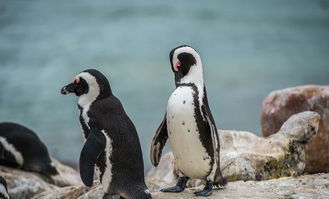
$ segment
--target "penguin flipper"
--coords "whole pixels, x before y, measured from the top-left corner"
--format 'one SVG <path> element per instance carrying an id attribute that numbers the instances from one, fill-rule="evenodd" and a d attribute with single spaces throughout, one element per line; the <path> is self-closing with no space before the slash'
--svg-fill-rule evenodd
<path id="1" fill-rule="evenodd" d="M 150 158 L 152 163 L 154 166 L 158 166 L 159 162 L 161 157 L 162 151 L 165 145 L 168 138 L 166 115 L 166 113 L 162 122 L 158 128 L 154 137 L 151 144 Z"/>
<path id="2" fill-rule="evenodd" d="M 203 116 L 206 120 L 207 125 L 209 128 L 211 134 L 213 146 L 216 153 L 219 155 L 219 138 L 218 131 L 215 124 L 214 120 L 210 111 L 209 107 L 202 105 L 202 114 Z"/>
<path id="3" fill-rule="evenodd" d="M 212 139 L 213 146 L 214 150 L 214 160 L 217 164 L 217 166 L 216 170 L 215 170 L 210 173 L 214 173 L 214 185 L 224 187 L 227 183 L 226 179 L 223 176 L 220 169 L 220 144 L 218 131 L 213 117 L 211 111 L 209 107 L 209 103 L 208 103 L 206 87 L 204 87 L 204 95 L 202 109 L 201 107 L 203 117 L 207 121 L 205 121 L 209 127 Z"/>
<path id="4" fill-rule="evenodd" d="M 99 130 L 95 128 L 91 128 L 89 132 L 89 134 L 81 152 L 79 161 L 80 175 L 83 182 L 86 186 L 90 187 L 93 185 L 94 169 L 97 160 L 101 154 L 104 150 L 106 145 L 106 139 L 103 133 Z"/>
<path id="5" fill-rule="evenodd" d="M 209 173 L 214 173 L 214 185 L 224 187 L 227 183 L 226 179 L 222 176 L 220 168 L 220 161 L 219 156 L 220 158 L 220 147 L 218 130 L 217 130 L 213 117 L 209 108 L 210 107 L 207 107 L 208 104 L 202 106 L 202 112 L 203 116 L 206 120 L 207 125 L 208 124 L 211 134 L 214 151 L 214 161 L 216 162 L 217 166 L 216 170 Z"/>

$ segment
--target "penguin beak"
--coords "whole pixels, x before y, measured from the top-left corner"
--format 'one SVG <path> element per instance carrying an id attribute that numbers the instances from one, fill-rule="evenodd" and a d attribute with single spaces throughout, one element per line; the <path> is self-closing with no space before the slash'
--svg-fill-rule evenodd
<path id="1" fill-rule="evenodd" d="M 71 83 L 65 86 L 61 89 L 61 94 L 65 95 L 71 93 L 75 92 L 77 88 L 77 84 L 73 83 Z"/>
<path id="2" fill-rule="evenodd" d="M 176 72 L 174 72 L 175 77 L 175 81 L 176 87 L 180 82 L 180 80 L 184 77 L 181 71 L 180 70 Z"/>

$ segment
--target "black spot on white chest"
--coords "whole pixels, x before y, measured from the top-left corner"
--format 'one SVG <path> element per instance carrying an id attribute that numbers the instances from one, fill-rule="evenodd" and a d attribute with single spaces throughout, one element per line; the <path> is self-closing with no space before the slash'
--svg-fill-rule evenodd
<path id="1" fill-rule="evenodd" d="M 194 117 L 195 113 L 194 114 L 195 108 L 194 103 L 195 97 L 195 93 L 191 87 L 178 87 L 172 94 L 169 99 L 168 102 L 167 110 L 170 114 L 166 117 L 171 120 L 177 119 L 177 117 L 185 117 L 187 116 Z"/>
<path id="2" fill-rule="evenodd" d="M 198 110 L 195 106 L 195 101 L 198 97 L 192 87 L 185 86 L 183 87 L 178 87 L 170 97 L 168 101 L 167 110 L 167 126 L 169 130 L 169 134 L 181 132 L 179 133 L 189 133 L 198 132 L 196 120 L 196 116 L 195 111 Z"/>
<path id="3" fill-rule="evenodd" d="M 175 158 L 175 162 L 179 170 L 180 170 L 185 174 L 191 177 L 201 177 L 207 174 L 209 170 L 210 166 L 210 159 L 208 154 L 201 141 L 195 113 L 198 109 L 195 102 L 198 98 L 198 95 L 196 95 L 195 90 L 191 87 L 185 86 L 187 87 L 178 87 L 175 91 L 170 97 L 168 101 L 167 112 L 167 126 L 169 138 Z M 199 102 L 196 104 L 200 104 Z"/>

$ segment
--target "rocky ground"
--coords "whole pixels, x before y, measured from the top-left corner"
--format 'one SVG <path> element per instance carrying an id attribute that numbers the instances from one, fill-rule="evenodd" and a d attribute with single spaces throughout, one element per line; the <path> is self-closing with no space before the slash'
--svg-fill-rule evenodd
<path id="1" fill-rule="evenodd" d="M 230 182 L 225 189 L 215 189 L 210 199 L 327 199 L 329 196 L 329 173 L 320 173 L 322 174 L 306 175 L 294 178 L 292 177 L 287 177 L 265 181 L 240 181 Z M 12 170 L 11 181 L 18 183 L 14 189 L 10 189 L 10 193 L 13 199 L 94 199 L 98 199 L 102 198 L 102 193 L 100 185 L 95 180 L 95 186 L 91 188 L 87 188 L 82 185 L 75 185 L 62 188 L 48 183 L 45 179 L 33 173 L 23 172 L 25 171 Z M 182 193 L 174 194 L 163 193 L 159 192 L 160 189 L 171 185 L 166 184 L 162 181 L 156 181 L 147 179 L 147 183 L 152 193 L 153 199 L 190 199 L 195 198 L 193 192 L 201 189 L 204 187 L 189 188 Z M 1 172 L 8 172 L 7 168 L 1 167 Z"/>
<path id="2" fill-rule="evenodd" d="M 215 190 L 212 196 L 207 198 L 218 199 L 329 199 L 329 173 L 325 174 L 305 175 L 300 177 L 294 178 L 291 177 L 287 178 L 283 178 L 265 181 L 242 181 L 230 182 L 225 189 Z M 199 197 L 194 197 L 193 192 L 202 188 L 201 186 L 197 188 L 189 189 L 183 193 L 178 194 L 154 193 L 153 196 L 154 199 L 188 199 L 197 198 Z"/>
<path id="3" fill-rule="evenodd" d="M 279 131 L 275 134 L 266 138 L 256 136 L 254 133 L 244 131 L 224 130 L 218 130 L 221 148 L 220 157 L 220 161 L 222 173 L 226 177 L 228 181 L 249 180 L 267 180 L 281 177 L 298 176 L 304 173 L 305 165 L 305 146 L 317 133 L 319 124 L 320 116 L 314 112 L 306 111 L 292 116 L 284 123 Z M 162 180 L 167 183 L 171 183 L 176 181 L 177 176 L 174 163 L 174 157 L 170 151 L 162 157 L 158 166 L 150 171 L 148 175 L 150 179 Z M 199 185 L 200 181 L 194 181 L 191 185 Z"/>
<path id="4" fill-rule="evenodd" d="M 320 118 L 319 114 L 308 111 L 291 116 L 282 126 L 279 132 L 267 138 L 258 137 L 249 132 L 235 131 L 219 130 L 221 146 L 221 166 L 223 175 L 230 181 L 226 188 L 215 190 L 213 194 L 210 198 L 231 199 L 242 199 L 246 198 L 255 199 L 325 199 L 329 198 L 329 173 L 325 174 L 303 175 L 305 166 L 305 145 L 317 134 Z M 0 166 L 0 173 L 7 181 L 9 192 L 12 199 L 101 199 L 103 195 L 102 189 L 96 179 L 93 188 L 88 188 L 82 185 L 78 172 L 66 166 L 55 160 L 53 160 L 60 174 L 50 178 L 34 173 Z M 177 177 L 172 153 L 167 153 L 162 158 L 158 167 L 151 170 L 147 176 L 146 181 L 154 199 L 186 199 L 195 198 L 193 192 L 203 188 L 201 180 L 193 180 L 188 183 L 188 188 L 183 193 L 175 194 L 162 193 L 158 190 L 172 185 L 177 181 Z"/>
<path id="5" fill-rule="evenodd" d="M 60 174 L 50 178 L 37 173 L 24 171 L 23 170 L 10 168 L 8 167 L 0 166 L 0 173 L 3 178 L 6 179 L 7 184 L 9 193 L 11 199 L 30 199 L 36 195 L 40 193 L 60 189 L 63 187 L 78 185 L 82 185 L 78 172 L 71 168 L 62 164 L 53 158 L 54 164 Z"/>

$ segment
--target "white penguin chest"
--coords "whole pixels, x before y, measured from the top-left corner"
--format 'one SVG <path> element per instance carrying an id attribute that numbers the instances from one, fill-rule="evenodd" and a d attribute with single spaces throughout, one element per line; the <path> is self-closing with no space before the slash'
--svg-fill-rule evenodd
<path id="1" fill-rule="evenodd" d="M 88 128 L 90 128 L 88 122 L 89 124 L 90 119 L 88 115 L 88 110 L 89 112 L 90 106 L 92 104 L 87 104 L 87 105 L 83 107 L 81 114 L 82 117 L 85 124 Z"/>
<path id="2" fill-rule="evenodd" d="M 167 122 L 168 134 L 169 138 L 172 148 L 175 159 L 175 163 L 177 168 L 186 175 L 192 178 L 204 178 L 208 173 L 210 169 L 210 158 L 202 144 L 200 138 L 196 120 L 195 117 L 195 106 L 199 104 L 195 104 L 194 99 L 195 91 L 189 86 L 183 86 L 177 88 L 170 97 L 168 102 L 167 111 Z"/>
<path id="3" fill-rule="evenodd" d="M 99 171 L 99 175 L 102 176 L 101 181 L 102 186 L 104 191 L 107 192 L 110 184 L 112 180 L 112 165 L 113 167 L 111 160 L 112 152 L 113 150 L 112 145 L 112 141 L 110 137 L 107 134 L 105 130 L 100 131 L 103 133 L 106 139 L 105 156 L 105 163 L 106 165 L 105 170 L 103 176 Z"/>
<path id="4" fill-rule="evenodd" d="M 111 158 L 113 150 L 112 145 L 112 141 L 110 137 L 107 134 L 105 130 L 100 131 L 103 133 L 106 139 L 106 143 L 104 153 L 105 151 L 105 166 L 104 171 L 105 172 L 101 173 L 100 169 L 96 164 L 95 167 L 95 173 L 97 177 L 100 181 L 104 192 L 107 192 L 109 188 L 109 186 L 112 180 L 112 167 L 113 165 L 111 161 Z"/>
<path id="5" fill-rule="evenodd" d="M 109 188 L 109 186 L 112 180 L 112 166 L 111 157 L 113 149 L 112 146 L 112 141 L 104 129 L 100 131 L 104 134 L 104 135 L 106 139 L 106 143 L 104 151 L 105 153 L 105 164 L 104 173 L 102 173 L 101 174 L 100 169 L 96 164 L 95 167 L 95 173 L 102 185 L 104 192 L 107 192 Z M 82 119 L 83 117 L 83 122 L 84 122 L 88 129 L 90 129 L 89 123 L 90 119 L 88 115 L 89 107 L 90 109 L 90 104 L 85 106 L 84 106 L 81 113 Z"/>

